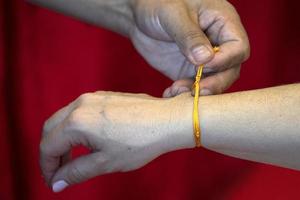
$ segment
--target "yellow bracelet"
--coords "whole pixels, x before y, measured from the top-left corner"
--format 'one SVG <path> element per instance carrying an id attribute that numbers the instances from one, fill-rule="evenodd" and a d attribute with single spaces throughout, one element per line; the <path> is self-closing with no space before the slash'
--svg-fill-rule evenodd
<path id="1" fill-rule="evenodd" d="M 194 138 L 195 136 L 196 147 L 201 147 L 201 131 L 199 123 L 199 114 L 198 107 L 199 99 L 200 87 L 200 83 L 202 75 L 204 65 L 200 65 L 197 71 L 196 78 L 195 76 L 194 88 L 195 94 L 194 99 L 193 116 Z M 219 47 L 214 47 L 214 52 L 218 52 L 219 51 Z"/>

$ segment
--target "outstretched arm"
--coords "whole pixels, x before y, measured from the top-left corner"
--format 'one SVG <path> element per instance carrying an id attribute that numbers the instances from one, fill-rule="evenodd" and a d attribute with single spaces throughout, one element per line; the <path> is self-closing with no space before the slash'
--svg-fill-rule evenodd
<path id="1" fill-rule="evenodd" d="M 195 76 L 195 67 L 205 63 L 205 68 L 204 72 L 206 77 L 201 84 L 205 90 L 201 91 L 203 95 L 216 94 L 222 93 L 226 89 L 239 77 L 241 64 L 249 57 L 250 49 L 247 34 L 242 24 L 238 14 L 232 5 L 227 0 L 112 0 L 28 0 L 68 15 L 74 16 L 81 20 L 101 26 L 121 34 L 129 38 L 137 50 L 150 65 L 157 70 L 170 78 L 174 80 L 190 78 Z M 173 94 L 165 93 L 168 97 L 177 95 L 181 92 L 187 90 L 179 84 L 180 90 L 175 90 L 179 93 Z M 214 56 L 212 45 L 221 47 L 219 53 Z"/>
<path id="2" fill-rule="evenodd" d="M 97 92 L 83 95 L 73 102 L 53 115 L 45 124 L 40 148 L 41 158 L 40 163 L 45 178 L 48 184 L 53 186 L 53 190 L 57 192 L 71 184 L 78 183 L 101 174 L 138 169 L 160 155 L 175 150 L 195 147 L 192 124 L 192 117 L 193 97 L 187 93 L 168 99 L 155 98 L 145 95 L 105 92 Z M 243 159 L 267 163 L 300 170 L 300 84 L 284 86 L 244 92 L 204 97 L 200 97 L 199 109 L 202 134 L 202 147 L 228 155 Z M 91 149 L 92 153 L 70 161 L 70 150 L 75 146 L 81 144 Z"/>
<path id="3" fill-rule="evenodd" d="M 265 89 L 214 96 L 207 98 L 203 98 L 200 108 L 201 123 L 203 131 L 202 139 L 204 147 L 224 154 L 239 158 L 266 163 L 277 165 L 300 170 L 300 84 L 289 85 Z"/>
<path id="4" fill-rule="evenodd" d="M 79 19 L 95 25 L 100 26 L 121 34 L 128 37 L 129 30 L 132 29 L 133 24 L 133 17 L 131 9 L 129 3 L 130 0 L 49 0 L 28 0 L 28 1 L 57 11 L 61 13 L 75 17 Z"/>

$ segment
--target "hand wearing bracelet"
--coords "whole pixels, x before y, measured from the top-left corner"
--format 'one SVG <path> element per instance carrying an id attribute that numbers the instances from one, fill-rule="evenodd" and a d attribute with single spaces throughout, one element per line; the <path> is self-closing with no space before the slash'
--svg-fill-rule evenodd
<path id="1" fill-rule="evenodd" d="M 164 153 L 180 149 L 193 148 L 195 144 L 193 133 L 192 119 L 193 97 L 187 93 L 168 99 L 155 98 L 145 95 L 104 92 L 97 92 L 83 95 L 73 102 L 53 115 L 45 124 L 40 148 L 41 156 L 40 162 L 43 174 L 48 184 L 57 192 L 72 184 L 78 183 L 99 175 L 115 172 L 123 172 L 136 169 L 146 164 L 155 158 Z M 230 94 L 201 97 L 199 103 L 199 110 L 201 129 L 201 141 L 203 147 L 228 155 L 240 158 L 282 166 L 300 170 L 300 141 L 299 137 L 300 123 L 300 84 Z M 73 147 L 80 144 L 93 150 L 90 154 L 68 161 L 70 151 Z"/>
<path id="2" fill-rule="evenodd" d="M 175 150 L 194 146 L 191 115 L 192 101 L 186 101 L 186 95 L 170 99 L 155 98 L 147 95 L 141 95 L 121 93 L 103 92 L 96 92 L 82 95 L 76 100 L 52 116 L 45 124 L 43 134 L 43 138 L 40 145 L 41 157 L 40 162 L 42 171 L 46 181 L 57 192 L 69 185 L 81 182 L 98 175 L 114 172 L 123 172 L 136 169 L 146 164 L 160 155 Z M 69 158 L 70 150 L 77 145 L 82 145 L 90 149 L 92 153 L 81 157 L 72 161 L 64 159 L 62 165 L 59 165 L 61 158 Z M 193 99 L 189 94 L 188 99 Z"/>

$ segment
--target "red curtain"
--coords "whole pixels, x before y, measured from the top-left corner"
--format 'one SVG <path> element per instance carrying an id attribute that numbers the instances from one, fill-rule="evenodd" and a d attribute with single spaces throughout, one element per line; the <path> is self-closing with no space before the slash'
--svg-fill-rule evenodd
<path id="1" fill-rule="evenodd" d="M 136 52 L 128 40 L 110 32 L 26 3 L 20 0 L 1 0 L 0 5 L 0 120 L 0 200 L 24 200 L 70 199 L 74 200 L 93 199 L 168 199 L 176 200 L 187 199 L 299 199 L 300 172 L 236 159 L 202 149 L 184 150 L 163 155 L 143 168 L 132 172 L 107 175 L 95 178 L 85 183 L 74 186 L 59 194 L 54 194 L 46 187 L 41 176 L 38 164 L 38 148 L 43 122 L 54 112 L 83 93 L 98 90 L 105 90 L 148 93 L 159 97 L 165 88 L 172 82 L 149 67 Z M 236 82 L 230 91 L 246 90 L 296 82 L 300 81 L 299 43 L 300 29 L 300 14 L 298 1 L 267 0 L 263 1 L 243 0 L 231 0 L 239 12 L 249 34 L 252 50 L 251 58 L 243 66 L 240 80 Z"/>

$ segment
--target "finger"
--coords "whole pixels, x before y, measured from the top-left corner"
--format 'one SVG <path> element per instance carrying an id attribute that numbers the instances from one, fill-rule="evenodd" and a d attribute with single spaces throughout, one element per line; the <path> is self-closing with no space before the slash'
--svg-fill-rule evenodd
<path id="1" fill-rule="evenodd" d="M 92 94 L 94 93 L 86 93 L 81 95 L 75 100 L 68 105 L 58 111 L 49 118 L 44 124 L 43 131 L 42 135 L 45 136 L 50 133 L 53 129 L 64 121 L 76 108 L 77 107 L 82 104 L 94 102 L 96 102 L 99 100 Z"/>
<path id="2" fill-rule="evenodd" d="M 68 105 L 58 111 L 49 118 L 45 123 L 43 129 L 43 134 L 46 134 L 56 127 L 59 124 L 68 116 L 69 116 L 72 111 L 75 110 L 78 105 L 83 104 L 87 102 L 89 103 L 95 101 L 97 102 L 99 100 L 92 94 L 94 93 L 85 93 L 81 95 L 75 100 Z"/>
<path id="3" fill-rule="evenodd" d="M 186 92 L 190 92 L 192 90 L 192 86 L 194 81 L 193 79 L 184 79 L 176 81 L 170 86 L 170 87 L 166 89 L 163 95 L 163 97 L 167 98 L 174 97 Z"/>
<path id="4" fill-rule="evenodd" d="M 43 136 L 40 145 L 40 163 L 41 169 L 47 183 L 49 184 L 51 179 L 55 172 L 63 161 L 62 159 L 67 159 L 70 155 L 70 151 L 73 147 L 78 145 L 82 145 L 86 147 L 90 147 L 89 140 L 85 137 L 84 132 L 86 125 L 81 123 L 82 112 L 75 110 L 70 114 L 61 122 L 47 134 Z"/>
<path id="5" fill-rule="evenodd" d="M 222 72 L 219 72 L 213 75 L 207 77 L 201 80 L 200 84 L 201 92 L 200 94 L 204 96 L 214 94 L 219 94 L 223 92 L 227 89 L 239 78 L 240 72 L 240 66 L 236 66 L 238 67 L 234 67 Z"/>
<path id="6" fill-rule="evenodd" d="M 200 94 L 201 96 L 205 96 L 215 94 L 220 94 L 232 85 L 233 82 L 239 78 L 240 71 L 240 67 L 235 67 L 222 72 L 215 74 L 207 77 L 201 80 L 200 87 Z M 174 82 L 173 85 L 166 89 L 164 93 L 164 97 L 167 98 L 173 97 L 182 94 L 182 93 L 192 91 L 193 96 L 194 95 L 194 91 L 192 89 L 194 83 L 194 79 L 182 79 L 184 80 L 179 80 Z"/>
<path id="7" fill-rule="evenodd" d="M 234 8 L 231 4 L 227 2 L 222 2 L 225 4 L 214 11 L 208 12 L 202 12 L 199 16 L 199 22 L 200 26 L 206 33 L 210 39 L 213 44 L 220 47 L 220 50 L 210 62 L 206 63 L 205 67 L 210 69 L 210 71 L 223 71 L 236 65 L 238 65 L 247 60 L 250 54 L 250 47 L 248 37 L 246 32 L 242 24 L 238 14 Z"/>
<path id="8" fill-rule="evenodd" d="M 70 140 L 66 134 L 62 134 L 64 131 L 65 127 L 65 123 L 62 123 L 57 126 L 50 132 L 42 138 L 40 145 L 40 164 L 41 170 L 46 182 L 49 184 L 51 179 L 56 171 L 59 167 L 61 163 L 62 156 L 66 158 L 72 147 L 72 142 L 71 144 Z"/>
<path id="9" fill-rule="evenodd" d="M 88 155 L 82 156 L 68 163 L 60 168 L 57 172 L 53 178 L 52 183 L 52 190 L 55 192 L 59 192 L 63 190 L 67 187 L 71 185 L 85 181 L 93 177 L 104 174 L 109 172 L 109 170 L 107 166 L 108 160 L 105 155 L 101 152 L 96 152 Z"/>
<path id="10" fill-rule="evenodd" d="M 51 116 L 44 124 L 43 131 L 43 135 L 47 134 L 48 133 L 60 123 L 64 120 L 75 107 L 75 102 L 73 102 L 68 105 L 64 107 Z"/>
<path id="11" fill-rule="evenodd" d="M 214 54 L 212 47 L 209 41 L 206 36 L 201 29 L 197 21 L 193 20 L 189 13 L 189 12 L 185 5 L 177 2 L 170 2 L 170 3 L 162 8 L 159 15 L 160 23 L 162 27 L 176 43 L 182 52 L 193 64 L 197 65 L 206 63 L 213 58 Z"/>
<path id="12" fill-rule="evenodd" d="M 204 66 L 204 71 L 207 72 L 220 72 L 240 64 L 247 60 L 249 56 L 249 52 L 248 47 L 250 47 L 246 45 L 241 41 L 235 40 L 237 41 L 230 41 L 223 44 L 219 46 L 219 52 L 215 54 L 214 58 Z"/>
<path id="13" fill-rule="evenodd" d="M 162 96 L 164 97 L 162 98 L 171 98 L 172 96 L 170 92 L 171 91 L 171 87 L 169 87 L 165 89 Z"/>

